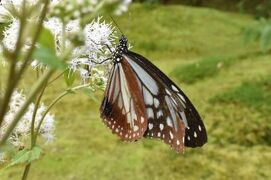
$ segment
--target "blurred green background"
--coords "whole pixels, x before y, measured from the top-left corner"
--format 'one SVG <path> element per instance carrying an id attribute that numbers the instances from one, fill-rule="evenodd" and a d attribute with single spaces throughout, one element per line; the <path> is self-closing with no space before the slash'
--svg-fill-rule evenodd
<path id="1" fill-rule="evenodd" d="M 100 179 L 136 180 L 141 179 L 166 180 L 185 179 L 271 179 L 271 83 L 270 79 L 271 71 L 271 57 L 270 52 L 263 53 L 258 42 L 245 43 L 245 28 L 259 24 L 252 15 L 221 11 L 204 7 L 195 7 L 179 5 L 146 4 L 133 4 L 124 16 L 115 18 L 118 23 L 127 36 L 134 51 L 143 55 L 149 59 L 176 82 L 190 98 L 203 118 L 208 132 L 208 143 L 201 148 L 193 149 L 187 148 L 185 154 L 177 154 L 166 145 L 158 140 L 143 139 L 134 143 L 128 143 L 122 142 L 104 125 L 99 117 L 99 107 L 103 92 L 97 94 L 98 102 L 95 102 L 86 96 L 78 93 L 65 98 L 53 109 L 57 119 L 56 140 L 44 148 L 45 153 L 41 160 L 34 162 L 29 175 L 29 179 L 75 180 Z M 16 166 L 0 172 L 0 180 L 19 179 L 23 171 L 23 166 Z M 65 88 L 65 84 L 60 81 L 57 87 L 53 86 L 47 90 L 45 102 L 52 100 L 59 91 Z M 22 84 L 26 87 L 32 80 L 32 70 L 27 74 L 28 80 Z"/>

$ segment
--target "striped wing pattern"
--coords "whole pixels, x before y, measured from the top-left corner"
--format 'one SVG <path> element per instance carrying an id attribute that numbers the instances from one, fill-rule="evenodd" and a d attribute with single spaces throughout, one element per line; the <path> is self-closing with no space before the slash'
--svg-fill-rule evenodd
<path id="1" fill-rule="evenodd" d="M 115 57 L 114 65 L 111 71 L 104 97 L 100 110 L 104 123 L 111 129 L 113 133 L 118 135 L 123 141 L 135 141 L 143 137 L 159 138 L 172 147 L 176 152 L 184 152 L 184 146 L 197 147 L 201 146 L 207 142 L 207 135 L 205 127 L 197 111 L 189 99 L 175 83 L 170 80 L 167 76 L 148 60 L 142 56 L 133 52 L 126 50 L 126 41 L 121 41 L 126 39 L 121 39 L 119 47 L 118 56 Z"/>
<path id="2" fill-rule="evenodd" d="M 142 94 L 138 93 L 140 92 L 138 84 L 136 82 L 136 78 L 132 70 L 127 61 L 123 60 L 122 63 L 116 63 L 111 71 L 109 81 L 106 89 L 105 94 L 101 108 L 101 115 L 103 119 L 105 124 L 111 129 L 113 133 L 118 135 L 122 140 L 129 141 L 134 141 L 140 139 L 143 135 L 146 130 L 147 126 L 147 121 L 145 109 Z"/>

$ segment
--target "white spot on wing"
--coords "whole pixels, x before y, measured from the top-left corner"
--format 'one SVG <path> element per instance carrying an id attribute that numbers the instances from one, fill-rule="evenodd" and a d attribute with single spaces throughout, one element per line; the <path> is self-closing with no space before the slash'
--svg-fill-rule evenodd
<path id="1" fill-rule="evenodd" d="M 177 141 L 177 145 L 180 145 L 180 141 L 178 139 Z"/>
<path id="2" fill-rule="evenodd" d="M 147 108 L 148 119 L 149 118 L 154 118 L 154 116 L 153 109 L 151 108 Z"/>
<path id="3" fill-rule="evenodd" d="M 133 129 L 134 131 L 138 131 L 139 128 L 136 124 Z"/>
<path id="4" fill-rule="evenodd" d="M 199 131 L 201 131 L 202 130 L 200 124 L 198 127 Z"/>
<path id="5" fill-rule="evenodd" d="M 170 132 L 170 138 L 173 139 L 173 135 L 171 131 Z"/>
<path id="6" fill-rule="evenodd" d="M 178 90 L 176 86 L 173 85 L 171 86 L 174 91 L 178 92 Z"/>
<path id="7" fill-rule="evenodd" d="M 169 89 L 165 89 L 166 93 L 170 96 L 171 96 L 171 93 L 167 90 Z"/>
<path id="8" fill-rule="evenodd" d="M 168 116 L 166 121 L 168 126 L 173 127 L 172 121 L 170 117 L 169 118 Z"/>
<path id="9" fill-rule="evenodd" d="M 160 110 L 156 113 L 156 117 L 157 119 L 161 117 L 162 115 L 163 117 L 163 113 L 162 110 Z"/>
<path id="10" fill-rule="evenodd" d="M 153 98 L 150 92 L 144 87 L 143 86 L 143 90 L 144 100 L 147 105 L 153 105 Z"/>
<path id="11" fill-rule="evenodd" d="M 194 136 L 196 139 L 197 135 L 197 134 L 194 130 Z"/>
<path id="12" fill-rule="evenodd" d="M 180 113 L 180 114 L 183 121 L 186 127 L 187 126 L 189 129 L 187 119 L 185 114 L 182 110 Z"/>
<path id="13" fill-rule="evenodd" d="M 156 98 L 154 98 L 154 104 L 155 108 L 158 108 L 159 106 L 159 100 Z"/>
<path id="14" fill-rule="evenodd" d="M 145 122 L 144 121 L 144 117 L 141 117 L 141 123 Z"/>
<path id="15" fill-rule="evenodd" d="M 151 123 L 150 124 L 149 122 L 148 127 L 150 131 L 153 127 L 153 124 Z"/>
<path id="16" fill-rule="evenodd" d="M 186 102 L 185 98 L 179 93 L 178 94 L 178 95 L 184 103 L 185 102 Z"/>
<path id="17" fill-rule="evenodd" d="M 159 126 L 160 130 L 162 131 L 164 127 L 165 126 L 161 123 Z"/>

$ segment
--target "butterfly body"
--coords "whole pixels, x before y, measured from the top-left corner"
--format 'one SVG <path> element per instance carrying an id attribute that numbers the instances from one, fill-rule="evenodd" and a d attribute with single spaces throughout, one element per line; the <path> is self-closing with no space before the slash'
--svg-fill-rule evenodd
<path id="1" fill-rule="evenodd" d="M 207 136 L 205 127 L 196 109 L 187 97 L 174 82 L 171 81 L 167 76 L 148 60 L 142 56 L 138 54 L 128 50 L 126 37 L 122 36 L 116 49 L 113 53 L 112 57 L 114 64 L 111 70 L 100 111 L 105 124 L 111 129 L 113 133 L 118 135 L 122 140 L 129 141 L 134 141 L 144 137 L 160 138 L 178 152 L 184 152 L 184 146 L 193 147 L 197 147 L 201 146 L 207 142 Z"/>

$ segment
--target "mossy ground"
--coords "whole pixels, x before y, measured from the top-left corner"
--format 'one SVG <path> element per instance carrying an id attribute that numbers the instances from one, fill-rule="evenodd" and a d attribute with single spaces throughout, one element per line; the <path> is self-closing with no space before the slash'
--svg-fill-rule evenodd
<path id="1" fill-rule="evenodd" d="M 126 34 L 135 51 L 147 57 L 167 74 L 176 81 L 193 102 L 204 119 L 208 133 L 209 141 L 204 147 L 196 149 L 187 148 L 184 155 L 175 153 L 160 141 L 144 139 L 134 143 L 128 143 L 122 142 L 106 128 L 99 117 L 99 103 L 95 103 L 86 96 L 79 94 L 71 95 L 60 102 L 54 110 L 57 121 L 56 141 L 45 147 L 45 153 L 41 160 L 34 162 L 30 172 L 29 179 L 55 179 L 59 180 L 76 179 L 130 179 L 165 179 L 169 180 L 182 179 L 271 179 L 270 165 L 271 161 L 270 118 L 271 110 L 270 92 L 271 56 L 267 54 L 261 54 L 256 44 L 244 45 L 242 41 L 242 28 L 254 22 L 252 17 L 230 13 L 225 13 L 205 8 L 195 8 L 180 6 L 136 5 L 131 6 L 130 12 L 121 17 L 115 19 Z M 19 179 L 23 171 L 23 166 L 18 166 L 1 172 L 0 180 Z M 65 88 L 64 84 L 59 83 L 56 88 L 49 88 L 44 101 L 48 101 L 54 97 L 59 90 Z M 98 93 L 99 101 L 102 97 L 102 93 Z M 31 71 L 27 76 L 31 77 Z"/>

